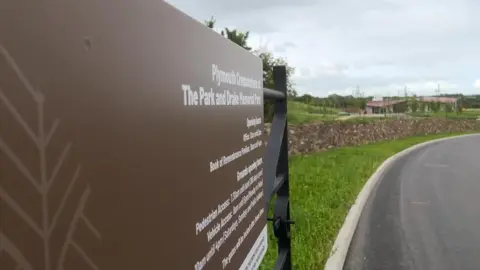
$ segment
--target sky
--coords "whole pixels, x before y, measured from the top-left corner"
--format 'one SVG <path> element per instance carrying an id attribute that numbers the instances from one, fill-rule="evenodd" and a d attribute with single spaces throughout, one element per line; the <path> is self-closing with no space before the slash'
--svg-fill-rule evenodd
<path id="1" fill-rule="evenodd" d="M 358 85 L 361 92 L 368 96 L 404 95 L 405 86 L 410 95 L 434 95 L 438 85 L 441 93 L 480 94 L 480 1 L 474 0 L 271 0 L 168 0 L 168 2 L 190 16 L 202 22 L 212 16 L 217 20 L 217 27 L 221 28 L 228 27 L 250 32 L 249 45 L 255 49 L 269 50 L 276 56 L 285 58 L 296 70 L 292 78 L 298 93 L 323 97 L 335 93 L 342 95 L 352 94 Z"/>

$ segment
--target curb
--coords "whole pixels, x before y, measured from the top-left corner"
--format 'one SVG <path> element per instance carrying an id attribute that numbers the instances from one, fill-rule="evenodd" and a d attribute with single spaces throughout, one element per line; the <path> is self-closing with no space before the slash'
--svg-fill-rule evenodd
<path id="1" fill-rule="evenodd" d="M 479 132 L 472 134 L 468 134 L 442 138 L 420 143 L 409 148 L 405 149 L 390 157 L 379 166 L 375 172 L 366 183 L 358 195 L 354 203 L 351 207 L 337 236 L 324 269 L 327 270 L 342 270 L 352 238 L 367 200 L 372 192 L 374 188 L 381 179 L 384 174 L 391 166 L 395 162 L 400 158 L 407 155 L 413 151 L 438 142 L 466 137 L 480 136 Z"/>

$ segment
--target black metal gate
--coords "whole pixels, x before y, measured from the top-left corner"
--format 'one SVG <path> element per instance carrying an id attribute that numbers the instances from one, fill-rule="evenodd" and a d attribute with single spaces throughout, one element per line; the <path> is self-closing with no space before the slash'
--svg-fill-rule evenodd
<path id="1" fill-rule="evenodd" d="M 290 217 L 289 194 L 288 128 L 287 127 L 287 75 L 285 66 L 275 66 L 273 70 L 274 82 L 275 90 L 268 89 L 264 89 L 264 100 L 270 100 L 274 101 L 274 117 L 272 123 L 265 156 L 264 178 L 266 179 L 267 213 L 269 213 L 271 203 L 274 201 L 274 213 L 272 218 L 267 219 L 272 222 L 274 233 L 277 239 L 278 249 L 278 257 L 274 270 L 288 270 L 292 269 L 291 251 L 291 224 L 294 224 Z"/>

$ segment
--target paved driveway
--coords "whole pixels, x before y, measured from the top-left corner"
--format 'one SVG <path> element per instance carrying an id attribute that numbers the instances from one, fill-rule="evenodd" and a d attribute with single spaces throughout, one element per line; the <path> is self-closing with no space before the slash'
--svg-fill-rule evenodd
<path id="1" fill-rule="evenodd" d="M 437 143 L 415 151 L 398 161 L 385 175 L 368 200 L 353 239 L 344 269 L 357 269 L 380 270 L 397 269 L 448 270 L 465 269 L 480 270 L 480 136 L 455 139 Z"/>

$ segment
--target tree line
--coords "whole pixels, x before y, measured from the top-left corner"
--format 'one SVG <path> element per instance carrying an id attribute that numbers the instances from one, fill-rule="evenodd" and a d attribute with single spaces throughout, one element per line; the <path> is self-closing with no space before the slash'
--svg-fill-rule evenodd
<path id="1" fill-rule="evenodd" d="M 296 97 L 297 93 L 295 89 L 294 84 L 291 78 L 295 71 L 295 68 L 289 65 L 287 61 L 283 58 L 275 56 L 271 52 L 260 50 L 255 50 L 248 45 L 249 31 L 242 32 L 236 29 L 223 28 L 225 29 L 218 31 L 221 35 L 257 56 L 262 60 L 263 66 L 263 87 L 272 89 L 274 88 L 273 71 L 273 67 L 277 65 L 282 65 L 286 66 L 287 76 L 287 97 Z M 271 121 L 274 112 L 273 103 L 265 100 L 264 111 L 266 122 Z M 206 26 L 215 31 L 216 20 L 212 17 L 204 22 Z"/>
<path id="2" fill-rule="evenodd" d="M 248 42 L 250 31 L 243 32 L 237 29 L 224 28 L 221 30 L 215 30 L 216 22 L 213 16 L 209 19 L 204 21 L 205 25 L 241 47 L 259 57 L 263 63 L 263 87 L 272 89 L 274 88 L 273 71 L 273 67 L 277 65 L 282 65 L 286 66 L 287 74 L 287 95 L 288 99 L 320 107 L 335 108 L 342 110 L 353 109 L 364 110 L 368 101 L 372 100 L 374 96 L 365 96 L 358 88 L 350 95 L 344 95 L 333 94 L 326 97 L 317 97 L 306 94 L 298 96 L 292 77 L 296 69 L 290 65 L 284 58 L 276 56 L 271 52 L 262 50 L 256 50 L 249 46 Z M 415 95 L 408 97 L 405 91 L 405 96 L 391 96 L 386 99 L 393 100 L 404 99 L 408 100 L 408 105 L 411 111 L 415 112 L 420 111 L 424 111 L 426 106 L 435 111 L 439 110 L 441 104 L 427 104 L 418 101 Z M 480 108 L 480 95 L 472 96 L 465 96 L 461 94 L 445 94 L 440 96 L 459 98 L 459 108 Z M 264 110 L 266 122 L 271 121 L 274 111 L 272 102 L 265 101 Z"/>

